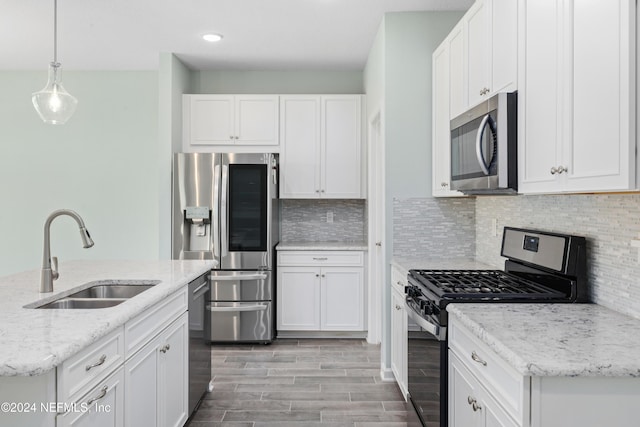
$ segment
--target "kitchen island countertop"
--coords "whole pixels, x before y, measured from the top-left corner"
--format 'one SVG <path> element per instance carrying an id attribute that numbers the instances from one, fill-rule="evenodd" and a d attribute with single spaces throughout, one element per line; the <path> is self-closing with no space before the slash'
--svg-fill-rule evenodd
<path id="1" fill-rule="evenodd" d="M 480 303 L 460 304 L 453 303 L 447 306 L 450 318 L 456 318 L 475 336 L 486 344 L 511 366 L 524 376 L 551 377 L 605 376 L 614 377 L 640 377 L 640 320 L 617 312 L 597 304 L 484 304 Z"/>
<path id="2" fill-rule="evenodd" d="M 60 277 L 54 284 L 54 292 L 45 294 L 39 293 L 40 270 L 33 270 L 0 278 L 0 376 L 33 376 L 47 372 L 81 350 L 179 289 L 215 266 L 214 261 L 74 261 L 61 263 L 59 267 Z M 90 282 L 109 279 L 114 280 L 156 280 L 158 284 L 136 296 L 113 307 L 97 309 L 43 309 L 23 308 L 36 302 L 47 302 L 89 286 L 81 286 Z"/>

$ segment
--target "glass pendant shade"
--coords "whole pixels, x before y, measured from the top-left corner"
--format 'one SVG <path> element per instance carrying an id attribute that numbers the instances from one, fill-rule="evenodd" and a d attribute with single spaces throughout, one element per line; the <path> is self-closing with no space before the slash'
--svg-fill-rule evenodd
<path id="1" fill-rule="evenodd" d="M 45 123 L 52 124 L 64 124 L 75 112 L 78 101 L 62 87 L 60 75 L 60 63 L 52 62 L 49 68 L 48 81 L 46 86 L 40 91 L 33 93 L 32 98 L 32 102 L 38 114 Z"/>

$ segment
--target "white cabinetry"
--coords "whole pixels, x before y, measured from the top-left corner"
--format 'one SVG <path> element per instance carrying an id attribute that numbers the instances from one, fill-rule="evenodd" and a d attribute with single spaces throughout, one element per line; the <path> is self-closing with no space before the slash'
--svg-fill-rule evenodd
<path id="1" fill-rule="evenodd" d="M 364 284 L 363 253 L 359 251 L 320 251 L 316 252 L 300 251 L 279 251 L 278 256 L 277 306 L 277 331 L 364 331 Z"/>
<path id="2" fill-rule="evenodd" d="M 636 137 L 635 133 L 636 71 L 636 2 L 632 0 L 598 0 L 587 2 L 545 0 L 535 1 L 520 1 L 519 39 L 520 43 L 519 76 L 520 86 L 518 116 L 519 191 L 523 193 L 537 193 L 629 190 L 636 189 Z"/>
<path id="3" fill-rule="evenodd" d="M 391 368 L 403 396 L 406 400 L 408 380 L 408 351 L 407 347 L 408 343 L 408 320 L 405 305 L 404 286 L 406 286 L 406 277 L 397 267 L 392 267 L 391 278 L 392 278 L 391 291 Z"/>
<path id="4" fill-rule="evenodd" d="M 179 427 L 183 425 L 187 418 L 187 405 L 188 349 L 186 345 L 188 336 L 187 313 L 184 313 L 154 339 L 146 345 L 129 360 L 125 364 L 125 379 L 127 400 L 126 425 Z"/>
<path id="5" fill-rule="evenodd" d="M 517 70 L 518 2 L 511 0 L 477 0 L 443 42 L 433 53 L 433 85 L 432 186 L 432 195 L 438 197 L 462 196 L 462 193 L 450 190 L 450 120 L 498 92 L 511 92 L 517 90 Z"/>
<path id="6" fill-rule="evenodd" d="M 122 365 L 116 371 L 107 378 L 96 385 L 89 393 L 76 403 L 76 410 L 70 411 L 64 414 L 58 415 L 56 425 L 59 427 L 123 427 L 127 424 L 124 423 L 124 378 Z"/>
<path id="7" fill-rule="evenodd" d="M 449 427 L 564 427 L 568 426 L 597 427 L 608 425 L 619 427 L 637 427 L 637 402 L 640 397 L 640 378 L 630 377 L 585 376 L 581 377 L 533 377 L 521 375 L 490 348 L 464 327 L 458 319 L 449 317 Z"/>
<path id="8" fill-rule="evenodd" d="M 455 78 L 454 73 L 450 66 L 451 60 L 451 40 L 446 40 L 433 52 L 433 91 L 432 130 L 433 134 L 432 145 L 432 196 L 438 197 L 462 196 L 462 193 L 451 190 L 450 183 L 451 179 L 450 174 L 451 167 L 450 162 L 450 95 L 453 96 L 454 89 L 450 82 Z M 462 73 L 461 68 L 455 72 Z"/>
<path id="9" fill-rule="evenodd" d="M 364 198 L 361 135 L 362 130 L 361 95 L 289 95 L 281 97 L 280 104 L 281 151 L 280 166 L 280 198 Z"/>
<path id="10" fill-rule="evenodd" d="M 210 95 L 183 95 L 183 148 L 184 152 L 211 151 L 226 151 L 225 147 L 236 151 L 244 146 L 254 150 L 264 147 L 268 151 L 278 151 L 279 137 L 278 131 L 279 115 L 279 95 Z"/>

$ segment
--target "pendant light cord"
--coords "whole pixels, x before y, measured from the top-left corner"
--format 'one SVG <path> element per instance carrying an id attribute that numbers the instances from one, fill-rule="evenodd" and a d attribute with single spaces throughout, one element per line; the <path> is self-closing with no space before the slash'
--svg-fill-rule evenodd
<path id="1" fill-rule="evenodd" d="M 54 56 L 53 61 L 56 65 L 57 63 L 57 0 L 54 0 Z"/>

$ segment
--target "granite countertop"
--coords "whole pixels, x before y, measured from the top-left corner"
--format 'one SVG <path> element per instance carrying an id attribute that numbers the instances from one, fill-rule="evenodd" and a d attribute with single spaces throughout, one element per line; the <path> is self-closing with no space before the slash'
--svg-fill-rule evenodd
<path id="1" fill-rule="evenodd" d="M 409 270 L 414 269 L 451 269 L 488 270 L 492 270 L 496 268 L 476 261 L 472 259 L 437 259 L 425 257 L 417 258 L 413 257 L 393 257 L 391 262 L 392 266 L 396 267 L 408 273 Z"/>
<path id="2" fill-rule="evenodd" d="M 54 282 L 54 293 L 39 294 L 40 270 L 34 270 L 0 278 L 0 376 L 30 376 L 42 374 L 59 365 L 65 360 L 120 326 L 146 309 L 159 302 L 216 265 L 213 261 L 74 261 L 61 263 L 59 267 L 60 278 Z M 34 309 L 23 307 L 38 301 L 47 302 L 89 286 L 80 286 L 91 282 L 105 279 L 124 280 L 156 280 L 160 282 L 152 288 L 114 307 L 99 309 Z"/>
<path id="3" fill-rule="evenodd" d="M 448 304 L 447 309 L 451 318 L 457 319 L 475 335 L 524 376 L 589 376 L 640 377 L 640 320 L 625 315 L 596 304 L 475 304 Z"/>
<path id="4" fill-rule="evenodd" d="M 320 250 L 329 250 L 352 251 L 364 251 L 368 250 L 367 243 L 363 241 L 343 242 L 336 242 L 326 241 L 312 242 L 290 241 L 284 241 L 286 242 L 281 242 L 276 246 L 276 250 L 305 250 L 309 251 Z"/>

